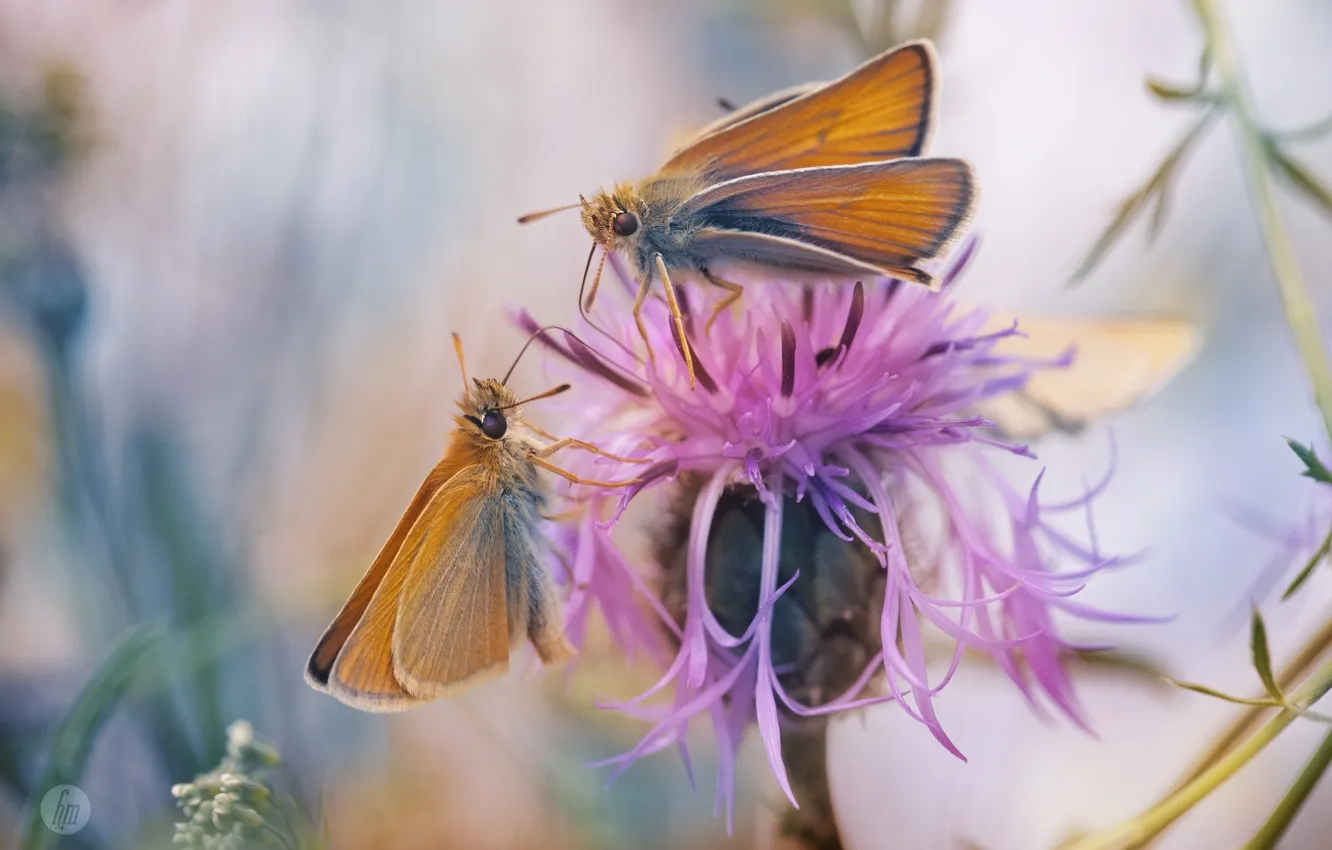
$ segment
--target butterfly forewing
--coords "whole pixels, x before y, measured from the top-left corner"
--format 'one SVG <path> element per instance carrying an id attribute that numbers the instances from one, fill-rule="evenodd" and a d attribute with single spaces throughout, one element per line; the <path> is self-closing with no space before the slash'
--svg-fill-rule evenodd
<path id="1" fill-rule="evenodd" d="M 973 180 L 967 163 L 952 159 L 903 159 L 852 166 L 832 166 L 754 175 L 730 180 L 698 193 L 683 206 L 677 217 L 691 216 L 702 228 L 699 253 L 708 254 L 707 237 L 722 238 L 731 233 L 756 234 L 788 241 L 781 248 L 790 261 L 773 264 L 797 269 L 801 242 L 891 272 L 935 256 L 951 244 L 970 215 L 974 198 Z M 829 260 L 820 253 L 810 257 L 810 270 L 823 270 Z"/>
<path id="2" fill-rule="evenodd" d="M 934 94 L 935 56 L 928 44 L 919 41 L 874 58 L 842 78 L 774 106 L 765 103 L 770 97 L 739 110 L 748 117 L 738 121 L 722 119 L 720 129 L 705 133 L 670 158 L 660 171 L 664 174 L 699 174 L 706 182 L 719 182 L 736 177 L 770 171 L 874 161 L 919 155 L 927 142 Z"/>
<path id="3" fill-rule="evenodd" d="M 412 528 L 438 490 L 461 469 L 473 461 L 467 442 L 456 433 L 444 456 L 427 476 L 374 561 L 332 623 L 321 638 L 307 663 L 306 678 L 316 689 L 329 690 L 329 678 L 334 663 L 350 635 L 364 616 L 376 592 L 403 550 L 403 544 Z"/>
<path id="4" fill-rule="evenodd" d="M 480 467 L 464 465 L 472 459 L 465 440 L 455 438 L 444 458 L 427 477 L 387 543 L 313 653 L 307 667 L 307 681 L 352 706 L 370 711 L 396 711 L 424 702 L 422 696 L 405 688 L 394 666 L 393 647 L 402 598 L 413 595 L 411 569 L 438 528 L 446 524 L 461 501 L 470 498 L 466 485 L 474 479 L 466 473 Z"/>
<path id="5" fill-rule="evenodd" d="M 406 590 L 400 598 L 392 643 L 393 665 L 398 680 L 415 696 L 433 700 L 507 671 L 511 641 L 504 541 L 507 504 L 495 475 L 479 465 L 461 471 L 438 496 L 439 505 L 418 522 L 420 545 L 410 567 Z"/>
<path id="6" fill-rule="evenodd" d="M 410 561 L 419 546 L 419 536 L 414 532 L 419 525 L 413 527 L 396 553 L 350 632 L 342 641 L 326 675 L 325 690 L 348 705 L 370 711 L 393 711 L 412 707 L 421 701 L 403 687 L 395 675 L 391 658 L 391 648 L 399 601 L 402 595 Z M 429 515 L 431 507 L 438 498 L 438 490 L 422 513 L 423 518 Z"/>

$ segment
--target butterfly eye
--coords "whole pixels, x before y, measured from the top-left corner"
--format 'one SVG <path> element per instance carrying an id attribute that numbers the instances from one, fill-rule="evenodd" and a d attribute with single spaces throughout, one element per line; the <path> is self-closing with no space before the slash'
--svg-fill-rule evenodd
<path id="1" fill-rule="evenodd" d="M 620 212 L 613 218 L 612 227 L 614 233 L 620 236 L 628 236 L 633 234 L 639 229 L 639 220 L 635 214 L 628 212 Z"/>
<path id="2" fill-rule="evenodd" d="M 503 414 L 498 411 L 493 410 L 485 412 L 480 425 L 482 432 L 488 437 L 495 440 L 503 438 L 507 431 L 507 422 Z"/>

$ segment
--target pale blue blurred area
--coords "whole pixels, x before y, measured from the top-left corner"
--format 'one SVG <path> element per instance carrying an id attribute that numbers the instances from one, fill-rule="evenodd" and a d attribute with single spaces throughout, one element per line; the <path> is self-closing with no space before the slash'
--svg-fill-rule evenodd
<path id="1" fill-rule="evenodd" d="M 472 740 L 468 717 L 533 693 L 508 686 L 408 721 L 364 719 L 311 692 L 299 677 L 304 653 L 441 448 L 459 381 L 448 332 L 462 333 L 473 375 L 503 371 L 521 339 L 502 319 L 517 304 L 555 320 L 570 317 L 588 240 L 572 214 L 520 229 L 514 217 L 651 169 L 682 131 L 717 116 L 716 96 L 740 101 L 784 85 L 838 75 L 862 58 L 835 27 L 755 14 L 757 2 L 439 4 L 424 2 L 60 2 L 0 4 L 1 76 L 22 90 L 47 55 L 67 56 L 89 77 L 99 144 L 59 196 L 59 218 L 88 270 L 92 298 L 81 380 L 101 411 L 111 481 L 130 487 L 127 455 L 147 424 L 171 434 L 221 570 L 244 571 L 237 587 L 299 620 L 240 675 L 233 702 L 311 774 L 377 769 L 381 744 L 395 737 L 458 755 L 479 798 L 528 776 L 528 763 L 486 777 L 491 751 Z M 1166 230 L 1150 249 L 1136 227 L 1090 280 L 1073 290 L 1063 285 L 1122 197 L 1142 180 L 1190 120 L 1145 94 L 1143 74 L 1188 82 L 1200 45 L 1185 2 L 960 1 L 940 42 L 945 77 L 936 152 L 970 158 L 981 176 L 980 253 L 959 292 L 992 309 L 1045 314 L 1168 314 L 1193 318 L 1206 336 L 1200 358 L 1148 406 L 1115 418 L 1119 472 L 1095 511 L 1102 543 L 1118 551 L 1150 550 L 1144 564 L 1094 581 L 1084 599 L 1114 610 L 1176 615 L 1164 626 L 1069 624 L 1075 634 L 1158 657 L 1174 675 L 1240 692 L 1256 688 L 1243 635 L 1225 627 L 1272 548 L 1222 515 L 1233 500 L 1294 517 L 1310 495 L 1281 436 L 1316 439 L 1320 429 L 1278 304 L 1227 129 L 1216 130 L 1183 173 Z M 833 783 L 852 847 L 953 847 L 955 839 L 1023 850 L 1134 814 L 1168 787 L 1233 711 L 1204 697 L 1154 690 L 1123 679 L 1085 679 L 1081 696 L 1101 739 L 1034 718 L 1007 682 L 969 670 L 940 698 L 940 715 L 971 763 L 955 763 L 923 729 L 890 707 L 836 727 Z M 1275 127 L 1303 126 L 1332 112 L 1332 7 L 1318 0 L 1225 2 L 1263 115 Z M 66 670 L 96 658 L 106 639 L 51 590 L 80 585 L 48 518 L 18 532 L 0 632 L 11 645 L 42 623 L 37 655 Z M 1297 728 L 1160 842 L 1165 848 L 1233 847 L 1265 816 L 1310 750 L 1317 728 Z M 1108 462 L 1106 430 L 1079 439 L 1055 438 L 1037 446 L 1040 462 L 1009 465 L 1025 480 L 1047 465 L 1047 493 L 1072 496 Z M 1332 221 L 1286 193 L 1281 201 L 1314 299 L 1327 310 Z M 1332 580 L 1322 575 L 1297 602 L 1267 608 L 1275 651 L 1291 650 L 1327 610 Z M 1323 787 L 1284 846 L 1316 848 L 1332 823 Z M 689 793 L 670 752 L 639 768 L 644 795 L 660 796 L 667 780 Z M 611 744 L 571 733 L 555 751 L 572 772 Z M 1332 180 L 1332 141 L 1297 148 L 1314 171 Z M 538 707 L 498 715 L 552 733 Z M 658 831 L 672 810 L 648 807 L 632 816 Z M 712 786 L 702 782 L 698 800 L 674 810 L 695 819 Z M 541 373 L 527 362 L 517 380 L 536 391 Z"/>

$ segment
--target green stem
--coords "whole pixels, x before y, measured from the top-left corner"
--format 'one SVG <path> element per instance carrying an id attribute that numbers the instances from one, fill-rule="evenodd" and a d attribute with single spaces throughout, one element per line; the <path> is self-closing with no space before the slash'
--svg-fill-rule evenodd
<path id="1" fill-rule="evenodd" d="M 1261 719 L 1273 709 L 1263 706 L 1254 706 L 1241 713 L 1172 790 L 1172 794 L 1196 779 L 1226 755 L 1230 750 L 1251 733 Z M 1294 689 L 1297 681 L 1307 675 L 1317 662 L 1332 646 L 1332 619 L 1329 619 L 1320 629 L 1278 673 L 1277 680 L 1283 691 Z"/>
<path id="2" fill-rule="evenodd" d="M 1191 0 L 1205 31 L 1206 42 L 1219 76 L 1220 97 L 1232 118 L 1250 199 L 1256 215 L 1285 314 L 1312 384 L 1315 400 L 1323 419 L 1328 436 L 1332 440 L 1332 376 L 1313 304 L 1305 288 L 1292 244 L 1275 200 L 1263 132 L 1253 114 L 1246 83 L 1229 33 L 1224 25 L 1215 0 Z"/>
<path id="3" fill-rule="evenodd" d="M 1140 847 L 1151 840 L 1242 768 L 1270 743 L 1305 710 L 1332 689 L 1332 661 L 1321 666 L 1302 686 L 1288 696 L 1292 709 L 1283 709 L 1240 745 L 1138 817 L 1103 832 L 1076 839 L 1063 845 L 1064 850 L 1122 850 Z"/>
<path id="4" fill-rule="evenodd" d="M 1243 850 L 1267 850 L 1275 848 L 1332 761 L 1332 732 L 1329 732 L 1294 784 L 1268 820 L 1245 846 Z"/>

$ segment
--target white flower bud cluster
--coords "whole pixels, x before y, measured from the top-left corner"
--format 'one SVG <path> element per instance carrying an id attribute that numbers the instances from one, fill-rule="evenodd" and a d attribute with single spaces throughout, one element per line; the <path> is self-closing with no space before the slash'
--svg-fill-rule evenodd
<path id="1" fill-rule="evenodd" d="M 272 746 L 256 739 L 252 725 L 241 719 L 228 728 L 227 754 L 213 771 L 197 776 L 192 782 L 174 785 L 170 790 L 185 819 L 176 824 L 173 845 L 191 850 L 273 850 L 298 847 L 299 843 L 291 833 L 290 822 L 267 784 L 264 768 L 280 764 L 280 754 Z"/>

